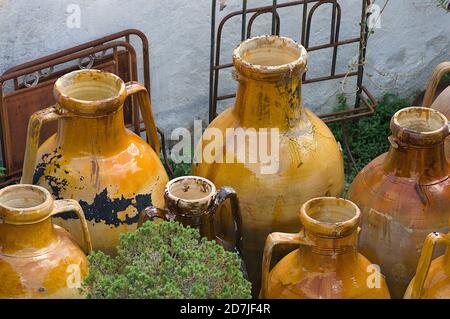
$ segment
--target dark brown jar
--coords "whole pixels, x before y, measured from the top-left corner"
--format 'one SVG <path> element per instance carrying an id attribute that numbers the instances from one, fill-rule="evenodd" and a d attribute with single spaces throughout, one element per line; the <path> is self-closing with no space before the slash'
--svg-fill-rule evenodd
<path id="1" fill-rule="evenodd" d="M 140 215 L 139 226 L 148 220 L 160 219 L 172 221 L 177 221 L 186 226 L 199 229 L 201 235 L 211 240 L 215 240 L 226 249 L 230 251 L 234 251 L 240 254 L 242 238 L 241 229 L 241 217 L 238 198 L 234 190 L 229 187 L 223 187 L 218 191 L 212 182 L 204 178 L 195 176 L 184 176 L 172 180 L 166 185 L 164 193 L 165 203 L 165 209 L 161 209 L 151 206 L 143 210 Z M 228 198 L 230 200 L 232 215 L 234 222 L 234 242 L 232 243 L 225 240 L 216 233 L 214 225 L 214 218 L 217 210 Z"/>

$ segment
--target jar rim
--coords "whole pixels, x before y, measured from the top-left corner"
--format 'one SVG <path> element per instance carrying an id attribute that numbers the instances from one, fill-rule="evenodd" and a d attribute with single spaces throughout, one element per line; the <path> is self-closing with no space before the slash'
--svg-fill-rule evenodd
<path id="1" fill-rule="evenodd" d="M 300 212 L 300 221 L 306 231 L 308 231 L 320 236 L 326 237 L 339 238 L 347 236 L 356 230 L 360 223 L 361 213 L 359 207 L 354 203 L 346 199 L 334 197 L 318 197 L 305 202 L 302 206 Z"/>
<path id="2" fill-rule="evenodd" d="M 244 40 L 233 52 L 233 63 L 237 72 L 249 77 L 259 79 L 279 78 L 281 76 L 292 75 L 297 73 L 299 75 L 306 70 L 307 62 L 307 52 L 304 47 L 292 39 L 284 36 L 268 35 L 264 35 Z"/>
<path id="3" fill-rule="evenodd" d="M 124 103 L 127 96 L 125 82 L 119 77 L 112 73 L 100 70 L 89 69 L 70 72 L 64 75 L 55 82 L 53 90 L 54 96 L 58 104 L 65 110 L 81 116 L 94 117 L 103 116 L 119 109 Z"/>
<path id="4" fill-rule="evenodd" d="M 403 108 L 395 113 L 391 120 L 391 124 L 390 125 L 393 136 L 404 143 L 413 145 L 422 146 L 432 145 L 444 142 L 445 138 L 450 134 L 448 120 L 441 112 L 430 108 L 413 106 L 411 107 Z"/>
<path id="5" fill-rule="evenodd" d="M 205 178 L 197 176 L 183 176 L 171 180 L 167 184 L 165 188 L 165 193 L 168 198 L 176 202 L 193 203 L 209 203 L 211 199 L 216 192 L 216 188 L 214 184 L 209 180 Z M 178 186 L 179 184 L 184 182 L 188 182 L 196 184 L 201 184 L 205 185 L 209 188 L 209 192 L 205 192 L 205 196 L 199 198 L 191 199 L 187 198 L 183 198 L 179 196 L 174 194 L 174 187 Z"/>
<path id="6" fill-rule="evenodd" d="M 53 199 L 49 191 L 41 186 L 24 184 L 20 184 L 16 185 L 10 185 L 0 190 L 0 215 L 5 223 L 10 224 L 31 224 L 39 222 L 49 217 L 53 209 Z"/>

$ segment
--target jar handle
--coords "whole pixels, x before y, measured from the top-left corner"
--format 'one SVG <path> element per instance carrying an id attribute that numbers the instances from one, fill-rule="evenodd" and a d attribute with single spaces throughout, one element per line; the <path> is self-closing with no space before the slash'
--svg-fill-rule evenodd
<path id="1" fill-rule="evenodd" d="M 56 105 L 43 109 L 32 114 L 29 120 L 27 134 L 27 138 L 26 147 L 23 166 L 23 170 L 21 179 L 20 184 L 33 184 L 33 177 L 37 159 L 37 153 L 39 146 L 40 133 L 42 125 L 49 122 L 54 121 L 67 116 L 60 114 Z"/>
<path id="2" fill-rule="evenodd" d="M 145 222 L 149 220 L 153 221 L 158 218 L 166 221 L 170 219 L 168 214 L 166 210 L 158 208 L 153 206 L 149 206 L 144 209 L 140 212 L 138 224 L 138 228 L 142 226 Z"/>
<path id="3" fill-rule="evenodd" d="M 422 106 L 425 107 L 429 107 L 433 104 L 433 99 L 435 96 L 437 88 L 442 78 L 445 74 L 450 73 L 450 62 L 443 62 L 438 65 L 437 65 L 432 74 L 428 82 L 423 101 Z"/>
<path id="4" fill-rule="evenodd" d="M 264 250 L 262 264 L 262 268 L 261 289 L 259 297 L 261 299 L 265 299 L 268 287 L 268 279 L 269 275 L 272 256 L 273 249 L 278 245 L 283 245 L 294 244 L 311 246 L 311 244 L 305 240 L 303 229 L 300 232 L 295 234 L 287 233 L 276 232 L 269 234 L 266 240 Z"/>
<path id="5" fill-rule="evenodd" d="M 88 256 L 92 251 L 92 244 L 90 235 L 84 213 L 80 205 L 76 200 L 70 199 L 66 199 L 64 200 L 56 200 L 54 203 L 54 209 L 50 216 L 53 216 L 62 213 L 72 212 L 76 213 L 79 219 L 81 226 L 83 235 L 83 239 L 85 248 L 85 252 Z"/>
<path id="6" fill-rule="evenodd" d="M 234 189 L 230 187 L 223 187 L 215 193 L 213 202 L 213 206 L 211 210 L 214 215 L 218 208 L 228 199 L 230 200 L 231 208 L 231 212 L 234 223 L 234 249 L 241 255 L 242 243 L 242 220 L 240 208 L 239 201 L 238 197 Z M 215 237 L 222 242 L 226 242 L 225 240 L 217 236 Z"/>
<path id="7" fill-rule="evenodd" d="M 441 244 L 443 243 L 450 246 L 450 239 L 449 235 L 441 234 L 443 233 L 433 232 L 426 237 L 418 264 L 415 277 L 414 277 L 412 285 L 411 298 L 414 299 L 420 299 L 422 295 L 425 281 L 428 274 L 436 244 Z"/>
<path id="8" fill-rule="evenodd" d="M 154 118 L 150 98 L 147 89 L 141 84 L 133 81 L 126 83 L 127 96 L 135 94 L 137 95 L 138 102 L 144 123 L 146 129 L 147 139 L 150 145 L 159 157 L 160 153 L 160 143 L 158 137 L 157 129 Z"/>

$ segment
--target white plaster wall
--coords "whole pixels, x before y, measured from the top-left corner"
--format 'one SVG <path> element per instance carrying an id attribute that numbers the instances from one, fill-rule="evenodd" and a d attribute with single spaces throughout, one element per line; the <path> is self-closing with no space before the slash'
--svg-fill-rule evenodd
<path id="1" fill-rule="evenodd" d="M 190 127 L 194 118 L 206 119 L 208 107 L 210 16 L 211 0 L 36 0 L 0 0 L 0 73 L 13 66 L 101 36 L 128 28 L 136 28 L 145 32 L 150 41 L 152 91 L 153 105 L 159 127 L 167 129 L 182 126 Z M 450 13 L 438 7 L 433 0 L 390 0 L 381 18 L 381 26 L 370 38 L 368 48 L 365 84 L 377 96 L 381 96 L 384 92 L 391 91 L 407 96 L 424 87 L 433 67 L 441 61 L 450 60 Z M 332 109 L 336 103 L 335 96 L 342 88 L 340 81 L 333 81 L 320 84 L 310 84 L 304 88 L 305 104 L 319 113 Z M 358 36 L 361 0 L 343 0 L 342 37 Z M 300 9 L 279 10 L 282 17 L 281 33 L 299 40 L 300 20 Z M 227 36 L 223 40 L 222 61 L 230 61 L 232 48 L 238 45 L 240 37 L 240 19 L 235 19 L 233 24 L 226 27 Z M 329 9 L 321 11 L 316 18 L 312 33 L 312 44 L 327 41 L 329 34 Z M 319 54 L 310 54 L 310 74 L 325 75 L 329 69 L 330 51 Z M 66 11 L 69 4 L 78 4 L 81 9 L 81 28 L 69 29 L 66 23 L 68 15 Z M 340 51 L 338 57 L 338 70 L 345 71 L 352 59 L 357 53 L 357 48 L 354 44 Z M 235 85 L 229 73 L 222 73 L 221 93 L 233 93 Z M 266 16 L 255 24 L 254 35 L 270 32 L 270 17 Z M 240 7 L 241 0 L 228 0 L 226 9 L 218 14 L 219 18 Z M 249 0 L 249 6 L 270 4 L 272 0 Z M 347 92 L 354 90 L 351 80 L 343 88 Z M 375 0 L 381 7 L 385 0 Z"/>

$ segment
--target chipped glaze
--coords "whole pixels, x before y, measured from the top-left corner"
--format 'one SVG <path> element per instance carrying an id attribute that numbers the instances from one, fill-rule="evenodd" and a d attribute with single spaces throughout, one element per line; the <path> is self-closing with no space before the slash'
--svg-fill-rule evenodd
<path id="1" fill-rule="evenodd" d="M 362 211 L 362 230 L 360 244 L 360 251 L 375 263 L 379 264 L 386 277 L 393 298 L 402 298 L 409 283 L 414 275 L 425 237 L 432 231 L 448 231 L 448 220 L 450 216 L 450 172 L 444 149 L 444 140 L 449 134 L 448 121 L 442 114 L 431 109 L 419 107 L 410 107 L 398 111 L 391 120 L 392 135 L 388 138 L 391 144 L 388 152 L 379 156 L 370 163 L 358 174 L 349 188 L 348 199 L 356 203 Z"/>
<path id="2" fill-rule="evenodd" d="M 243 254 L 253 286 L 254 296 L 259 292 L 260 276 L 260 268 L 265 238 L 273 231 L 296 231 L 299 226 L 297 213 L 302 203 L 317 196 L 337 196 L 343 191 L 344 175 L 343 160 L 340 148 L 328 127 L 312 112 L 302 107 L 301 88 L 302 76 L 306 69 L 307 59 L 306 49 L 286 37 L 263 36 L 244 41 L 234 52 L 233 58 L 238 84 L 236 103 L 221 114 L 210 124 L 209 128 L 218 128 L 225 137 L 227 128 L 243 129 L 278 128 L 280 133 L 279 152 L 279 170 L 271 175 L 261 171 L 262 164 L 258 158 L 258 163 L 242 163 L 237 156 L 237 152 L 227 154 L 227 138 L 223 150 L 223 156 L 212 163 L 201 162 L 193 165 L 193 174 L 209 178 L 219 187 L 228 185 L 234 188 L 239 196 L 243 221 Z M 230 227 L 229 206 L 223 206 L 220 212 L 221 220 L 221 232 L 226 233 Z M 203 139 L 197 147 L 197 151 L 208 144 L 209 140 Z M 248 143 L 243 150 L 249 159 Z M 226 158 L 233 158 L 233 163 L 227 162 Z M 261 61 L 262 57 L 267 60 Z"/>
<path id="3" fill-rule="evenodd" d="M 323 197 L 313 199 L 305 203 L 300 210 L 300 221 L 303 226 L 299 233 L 292 234 L 275 232 L 267 236 L 262 266 L 261 298 L 279 299 L 381 299 L 390 298 L 390 294 L 383 276 L 376 269 L 371 267 L 371 262 L 358 252 L 357 246 L 360 220 L 360 210 L 353 202 L 339 198 Z M 269 273 L 273 249 L 279 245 L 296 245 L 300 247 L 290 253 L 277 263 Z"/>
<path id="4" fill-rule="evenodd" d="M 92 237 L 94 249 L 114 254 L 119 234 L 136 228 L 140 211 L 151 204 L 161 208 L 164 204 L 163 189 L 169 179 L 159 158 L 160 147 L 147 90 L 140 84 L 135 82 L 125 83 L 113 74 L 96 70 L 83 70 L 70 73 L 62 77 L 55 83 L 54 94 L 57 101 L 56 106 L 35 113 L 30 120 L 22 182 L 40 185 L 50 190 L 57 199 L 67 198 L 76 199 L 85 211 Z M 141 138 L 124 127 L 123 105 L 126 98 L 134 94 L 140 107 L 150 145 L 144 142 Z M 38 148 L 39 131 L 42 124 L 54 120 L 58 121 L 58 131 Z M 80 235 L 76 230 L 76 222 L 73 218 L 73 214 L 66 214 L 55 220 L 57 224 L 72 232 L 80 243 Z"/>
<path id="5" fill-rule="evenodd" d="M 82 209 L 75 200 L 61 200 L 55 201 L 47 190 L 41 187 L 32 185 L 13 185 L 0 190 L 0 217 L 2 221 L 0 225 L 0 298 L 82 298 L 78 289 L 81 285 L 83 279 L 87 276 L 88 268 L 86 256 L 67 231 L 60 227 L 53 225 L 51 216 L 67 212 L 75 212 L 79 218 L 77 232 L 83 235 L 86 253 L 90 252 L 92 247 L 86 221 Z"/>

